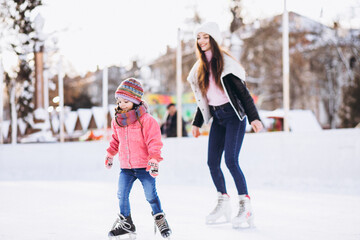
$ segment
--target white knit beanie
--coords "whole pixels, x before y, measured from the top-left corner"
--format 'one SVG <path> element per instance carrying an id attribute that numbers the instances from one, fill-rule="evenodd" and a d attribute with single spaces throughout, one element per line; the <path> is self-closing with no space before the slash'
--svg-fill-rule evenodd
<path id="1" fill-rule="evenodd" d="M 201 32 L 203 32 L 210 35 L 217 43 L 219 46 L 222 42 L 222 38 L 220 30 L 218 24 L 214 22 L 206 22 L 197 28 L 194 33 L 195 35 L 195 39 L 197 39 L 197 35 Z"/>

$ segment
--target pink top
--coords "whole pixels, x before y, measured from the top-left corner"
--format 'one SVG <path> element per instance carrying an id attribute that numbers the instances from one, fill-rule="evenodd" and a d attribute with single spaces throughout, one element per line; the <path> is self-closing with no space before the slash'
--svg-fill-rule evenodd
<path id="1" fill-rule="evenodd" d="M 119 153 L 120 167 L 129 169 L 132 168 L 146 168 L 149 160 L 153 158 L 160 162 L 162 160 L 161 151 L 162 145 L 160 127 L 156 121 L 149 113 L 145 113 L 140 119 L 143 126 L 140 125 L 139 121 L 136 121 L 132 124 L 121 128 L 113 119 L 111 124 L 113 133 L 110 142 L 110 147 L 107 149 L 108 155 L 113 156 Z"/>
<path id="2" fill-rule="evenodd" d="M 209 80 L 209 87 L 207 93 L 208 104 L 213 106 L 217 106 L 222 105 L 230 101 L 224 91 L 217 86 L 215 82 L 215 79 L 212 73 L 211 68 L 208 69 L 210 69 Z M 209 64 L 213 56 L 211 50 L 209 50 L 205 52 L 206 57 Z"/>

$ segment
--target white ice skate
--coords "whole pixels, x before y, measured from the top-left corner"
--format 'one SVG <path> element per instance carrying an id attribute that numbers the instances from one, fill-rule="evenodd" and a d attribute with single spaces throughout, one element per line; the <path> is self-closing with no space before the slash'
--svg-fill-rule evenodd
<path id="1" fill-rule="evenodd" d="M 224 216 L 226 221 L 224 222 L 230 222 L 231 218 L 231 212 L 230 199 L 228 195 L 226 194 L 224 195 L 219 192 L 218 195 L 218 200 L 217 204 L 215 208 L 206 218 L 206 224 L 210 224 L 221 223 L 223 222 L 217 222 L 217 220 Z"/>
<path id="2" fill-rule="evenodd" d="M 254 216 L 250 202 L 250 199 L 248 195 L 239 195 L 239 211 L 237 215 L 232 221 L 233 228 L 247 227 L 246 226 L 246 222 L 250 228 L 254 227 Z"/>

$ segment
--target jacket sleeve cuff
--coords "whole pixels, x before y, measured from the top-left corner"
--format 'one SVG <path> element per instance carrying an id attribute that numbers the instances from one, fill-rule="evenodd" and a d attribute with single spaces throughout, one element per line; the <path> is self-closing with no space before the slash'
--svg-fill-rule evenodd
<path id="1" fill-rule="evenodd" d="M 192 125 L 196 126 L 197 127 L 201 128 L 202 124 L 203 126 L 204 120 L 202 114 L 198 106 L 197 108 L 194 119 L 192 123 Z"/>
<path id="2" fill-rule="evenodd" d="M 107 150 L 107 156 L 110 157 L 114 157 L 115 156 L 117 152 L 114 152 L 110 150 Z"/>
<path id="3" fill-rule="evenodd" d="M 160 156 L 150 156 L 149 155 L 148 160 L 155 159 L 159 162 L 163 160 L 164 159 Z"/>
<path id="4" fill-rule="evenodd" d="M 246 115 L 248 116 L 248 120 L 251 125 L 251 123 L 252 121 L 257 120 L 261 121 L 260 117 L 259 117 L 258 113 L 254 113 L 250 115 Z"/>

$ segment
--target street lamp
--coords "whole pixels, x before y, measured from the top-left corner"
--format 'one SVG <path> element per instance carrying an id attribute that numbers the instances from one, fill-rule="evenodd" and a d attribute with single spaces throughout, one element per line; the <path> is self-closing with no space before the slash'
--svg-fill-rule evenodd
<path id="1" fill-rule="evenodd" d="M 0 56 L 0 144 L 3 144 L 3 133 L 2 131 L 3 127 L 2 122 L 3 124 L 3 85 L 4 87 L 3 80 L 4 72 L 3 70 L 2 59 Z"/>
<path id="2" fill-rule="evenodd" d="M 35 36 L 34 40 L 35 42 L 34 47 L 35 69 L 35 104 L 35 109 L 41 108 L 45 108 L 44 101 L 44 86 L 43 65 L 44 65 L 43 60 L 44 45 L 45 37 L 43 33 L 44 22 L 44 18 L 39 14 L 35 17 L 34 22 L 34 27 L 36 35 Z"/>
<path id="3" fill-rule="evenodd" d="M 177 117 L 177 137 L 182 137 L 182 87 L 183 89 L 182 80 L 182 32 L 180 28 L 178 28 L 177 35 L 177 42 L 176 63 L 176 74 L 177 104 L 177 110 L 178 108 Z"/>
<path id="4" fill-rule="evenodd" d="M 290 106 L 289 87 L 289 37 L 289 26 L 288 13 L 286 4 L 286 0 L 284 0 L 284 6 L 282 30 L 283 48 L 282 54 L 283 62 L 283 96 L 284 118 L 284 130 L 285 132 L 289 132 L 289 110 Z"/>

